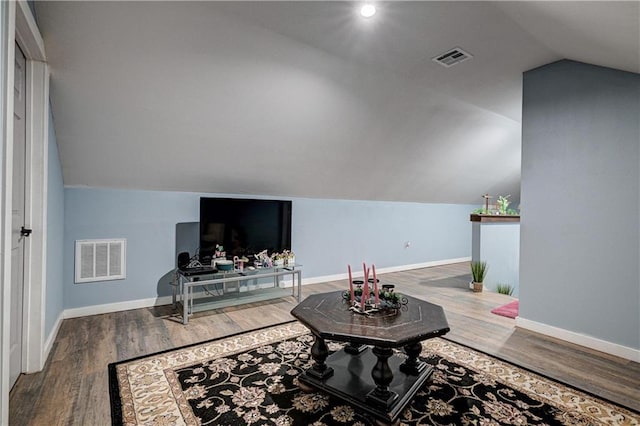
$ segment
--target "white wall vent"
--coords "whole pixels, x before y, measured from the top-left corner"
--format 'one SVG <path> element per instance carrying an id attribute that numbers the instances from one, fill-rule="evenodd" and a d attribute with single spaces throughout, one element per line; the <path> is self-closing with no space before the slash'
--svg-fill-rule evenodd
<path id="1" fill-rule="evenodd" d="M 76 240 L 75 253 L 75 283 L 80 283 L 123 279 L 126 278 L 126 239 L 96 239 L 92 240 Z"/>
<path id="2" fill-rule="evenodd" d="M 438 63 L 447 68 L 474 57 L 460 48 L 454 48 L 446 52 L 431 59 Z"/>

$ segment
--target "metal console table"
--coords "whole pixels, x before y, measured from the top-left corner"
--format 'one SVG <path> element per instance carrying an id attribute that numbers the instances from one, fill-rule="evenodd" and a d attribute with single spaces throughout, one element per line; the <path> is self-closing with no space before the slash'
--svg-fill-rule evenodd
<path id="1" fill-rule="evenodd" d="M 238 272 L 238 271 L 202 273 L 195 275 L 188 274 L 177 268 L 177 282 L 173 289 L 173 305 L 174 309 L 180 305 L 184 325 L 188 324 L 189 316 L 197 312 L 248 303 L 291 296 L 296 298 L 299 303 L 301 299 L 301 269 L 299 265 L 269 268 L 261 268 L 251 271 Z M 291 289 L 284 286 L 281 279 L 291 275 L 292 283 Z M 273 278 L 273 283 L 258 282 L 266 278 Z"/>

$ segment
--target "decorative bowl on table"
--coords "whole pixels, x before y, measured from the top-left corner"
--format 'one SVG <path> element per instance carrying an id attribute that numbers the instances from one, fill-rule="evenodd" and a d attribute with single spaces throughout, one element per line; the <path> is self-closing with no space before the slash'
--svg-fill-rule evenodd
<path id="1" fill-rule="evenodd" d="M 216 260 L 215 263 L 215 267 L 220 271 L 232 271 L 234 268 L 234 262 L 230 260 L 222 259 L 220 260 Z"/>

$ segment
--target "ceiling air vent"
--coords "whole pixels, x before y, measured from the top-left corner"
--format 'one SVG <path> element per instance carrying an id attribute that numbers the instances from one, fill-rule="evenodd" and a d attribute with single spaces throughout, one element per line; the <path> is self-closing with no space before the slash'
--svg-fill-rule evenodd
<path id="1" fill-rule="evenodd" d="M 472 55 L 459 48 L 454 48 L 446 52 L 431 59 L 441 65 L 448 68 L 454 65 L 474 57 Z"/>

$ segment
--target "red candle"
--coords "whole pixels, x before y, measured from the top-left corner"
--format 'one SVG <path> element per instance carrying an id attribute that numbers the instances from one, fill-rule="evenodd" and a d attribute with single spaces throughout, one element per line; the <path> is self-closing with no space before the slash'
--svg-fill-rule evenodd
<path id="1" fill-rule="evenodd" d="M 378 305 L 379 303 L 379 293 L 377 277 L 376 276 L 375 265 L 372 265 L 372 269 L 374 284 L 374 288 L 375 304 Z"/>
<path id="2" fill-rule="evenodd" d="M 348 274 L 350 289 L 350 300 L 352 305 L 353 305 L 354 299 L 354 290 L 353 286 L 352 273 L 350 265 L 348 265 Z"/>
<path id="3" fill-rule="evenodd" d="M 365 279 L 362 286 L 361 301 L 361 309 L 364 310 L 365 302 L 364 303 L 365 297 L 366 279 Z M 366 268 L 365 267 L 365 272 L 362 273 L 364 273 L 366 272 Z M 364 262 L 363 265 L 364 267 Z"/>
<path id="4" fill-rule="evenodd" d="M 366 265 L 363 261 L 364 275 L 364 283 L 363 296 L 364 300 L 368 301 L 369 299 L 369 292 L 368 277 L 369 271 L 366 267 Z"/>

